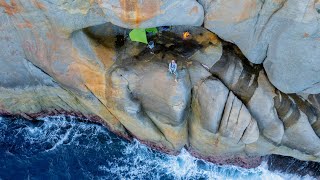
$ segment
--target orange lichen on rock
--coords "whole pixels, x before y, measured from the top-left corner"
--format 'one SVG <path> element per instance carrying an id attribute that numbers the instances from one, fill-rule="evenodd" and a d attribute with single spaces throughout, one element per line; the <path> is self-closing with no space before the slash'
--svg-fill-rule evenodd
<path id="1" fill-rule="evenodd" d="M 15 0 L 11 0 L 9 5 L 5 0 L 0 0 L 0 7 L 3 7 L 5 11 L 5 13 L 7 13 L 9 15 L 13 15 L 20 12 L 21 10 L 21 9 L 18 5 Z"/>
<path id="2" fill-rule="evenodd" d="M 95 96 L 99 98 L 100 101 L 105 101 L 106 97 L 105 90 L 106 92 L 106 84 L 105 69 L 97 66 L 97 65 L 92 64 L 82 57 L 79 56 L 79 52 L 76 49 L 72 48 L 72 57 L 73 61 L 68 67 L 68 71 L 67 76 L 71 76 L 69 78 L 70 82 L 72 82 L 72 79 L 79 79 L 86 89 L 90 90 Z M 81 89 L 83 88 L 82 86 Z"/>
<path id="3" fill-rule="evenodd" d="M 215 45 L 220 44 L 221 42 L 218 37 L 218 36 L 213 33 L 209 32 L 210 31 L 206 31 L 201 34 L 203 35 L 196 35 L 194 38 L 195 40 L 201 44 L 205 44 L 210 42 Z"/>
<path id="4" fill-rule="evenodd" d="M 89 63 L 83 62 L 79 60 L 78 60 L 73 63 L 69 65 L 69 70 L 70 74 L 78 74 L 86 87 L 89 90 L 96 96 L 98 97 L 100 101 L 104 101 L 106 99 L 105 94 L 105 87 L 106 89 L 105 81 L 106 83 L 105 76 L 105 72 L 101 70 L 97 67 Z"/>
<path id="5" fill-rule="evenodd" d="M 37 0 L 32 0 L 33 3 L 38 9 L 42 10 L 46 10 L 47 9 L 44 4 L 40 2 Z"/>
<path id="6" fill-rule="evenodd" d="M 54 38 L 52 33 L 48 32 L 47 31 L 46 36 L 49 40 L 53 40 Z"/>
<path id="7" fill-rule="evenodd" d="M 195 6 L 190 10 L 189 15 L 197 14 L 198 12 L 199 11 L 197 6 Z"/>
<path id="8" fill-rule="evenodd" d="M 95 45 L 94 50 L 96 53 L 98 57 L 104 65 L 106 70 L 107 70 L 114 64 L 113 59 L 114 59 L 116 54 L 115 50 L 113 50 L 113 49 L 102 46 L 96 46 Z"/>
<path id="9" fill-rule="evenodd" d="M 120 0 L 121 11 L 120 12 L 120 17 L 123 22 L 134 24 L 138 26 L 140 23 L 150 19 L 154 17 L 159 14 L 160 14 L 160 9 L 161 1 L 157 0 L 142 0 L 144 1 L 136 0 Z"/>
<path id="10" fill-rule="evenodd" d="M 219 21 L 231 23 L 234 22 L 241 22 L 246 20 L 257 15 L 258 11 L 257 5 L 258 7 L 258 5 L 256 0 L 236 0 L 232 1 L 224 1 L 218 5 L 217 10 L 207 14 L 206 16 L 207 20 L 214 21 Z M 252 10 L 257 10 L 255 11 Z"/>
<path id="11" fill-rule="evenodd" d="M 17 24 L 17 27 L 20 28 L 32 28 L 33 26 L 30 21 L 26 20 L 24 21 L 26 22 Z"/>

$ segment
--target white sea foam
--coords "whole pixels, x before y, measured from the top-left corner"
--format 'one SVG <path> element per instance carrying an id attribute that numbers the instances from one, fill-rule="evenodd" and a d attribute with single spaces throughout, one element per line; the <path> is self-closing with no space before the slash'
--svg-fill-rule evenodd
<path id="1" fill-rule="evenodd" d="M 132 157 L 127 159 L 123 158 L 119 159 L 118 162 L 109 164 L 110 169 L 105 166 L 100 166 L 99 169 L 116 175 L 120 179 L 142 179 L 147 174 L 152 174 L 151 179 L 159 179 L 164 174 L 173 176 L 174 179 L 197 179 L 201 178 L 208 179 L 222 179 L 257 180 L 284 180 L 289 179 L 293 180 L 304 179 L 315 179 L 309 176 L 300 177 L 301 176 L 269 171 L 266 163 L 264 163 L 258 167 L 253 169 L 248 169 L 232 166 L 219 166 L 196 158 L 192 156 L 183 148 L 178 156 L 164 155 L 155 155 L 149 148 L 135 140 L 133 143 L 127 144 L 125 149 L 121 153 L 126 157 Z"/>
<path id="2" fill-rule="evenodd" d="M 284 180 L 289 179 L 294 180 L 303 179 L 307 180 L 315 178 L 308 176 L 303 177 L 296 175 L 288 174 L 277 172 L 272 172 L 268 170 L 267 163 L 264 163 L 258 167 L 253 169 L 245 169 L 233 166 L 219 166 L 196 158 L 192 156 L 184 149 L 181 150 L 180 154 L 176 156 L 168 155 L 152 151 L 151 149 L 135 140 L 131 143 L 117 139 L 114 143 L 119 143 L 115 147 L 119 152 L 120 156 L 110 156 L 105 157 L 106 161 L 96 168 L 100 171 L 109 176 L 107 177 L 97 177 L 100 179 L 110 179 L 110 175 L 116 179 L 163 179 L 163 177 L 180 180 L 189 179 L 223 179 L 268 180 Z M 106 144 L 114 145 L 111 136 L 107 130 L 101 126 L 95 124 L 79 123 L 75 118 L 59 116 L 55 116 L 39 119 L 45 122 L 40 125 L 23 127 L 15 131 L 16 135 L 20 133 L 26 133 L 26 141 L 33 143 L 50 142 L 52 146 L 48 151 L 54 150 L 63 145 L 71 143 L 76 146 L 82 145 L 83 148 L 104 150 L 100 143 L 90 139 L 99 135 L 105 137 Z M 91 141 L 89 142 L 80 142 L 78 139 Z M 93 174 L 89 177 L 95 177 Z M 0 116 L 0 123 L 2 119 Z M 83 136 L 87 138 L 81 138 Z"/>
<path id="3" fill-rule="evenodd" d="M 107 143 L 112 143 L 111 139 L 108 132 L 101 126 L 95 124 L 79 123 L 74 117 L 68 116 L 69 117 L 61 116 L 53 116 L 51 117 L 39 118 L 40 121 L 45 121 L 41 125 L 29 126 L 22 126 L 14 131 L 16 138 L 21 132 L 24 136 L 26 142 L 27 141 L 31 144 L 41 144 L 46 142 L 52 145 L 52 147 L 46 150 L 46 152 L 54 150 L 58 147 L 64 144 L 65 145 L 71 142 L 77 144 L 78 142 L 73 140 L 81 136 L 96 136 L 97 133 L 103 133 L 106 139 L 108 139 Z M 92 143 L 88 144 L 87 148 L 91 148 L 89 146 L 94 146 L 98 143 L 97 141 L 95 145 L 93 141 Z M 82 132 L 87 131 L 88 134 Z M 99 146 L 94 147 L 99 149 Z"/>

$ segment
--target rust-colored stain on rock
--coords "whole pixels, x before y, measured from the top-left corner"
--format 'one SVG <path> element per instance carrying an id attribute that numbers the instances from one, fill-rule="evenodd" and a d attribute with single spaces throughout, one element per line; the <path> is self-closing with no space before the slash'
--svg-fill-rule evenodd
<path id="1" fill-rule="evenodd" d="M 120 5 L 122 10 L 120 16 L 120 17 L 124 22 L 134 24 L 138 26 L 140 23 L 150 19 L 156 16 L 156 15 L 160 14 L 160 7 L 161 1 L 157 0 L 120 0 Z"/>
<path id="2" fill-rule="evenodd" d="M 0 7 L 3 7 L 5 11 L 5 13 L 7 13 L 9 15 L 13 15 L 21 11 L 21 9 L 18 5 L 15 0 L 11 0 L 9 5 L 5 0 L 0 0 Z"/>
<path id="3" fill-rule="evenodd" d="M 104 101 L 106 98 L 105 89 L 106 85 L 105 84 L 106 80 L 105 79 L 105 75 L 104 71 L 103 71 L 97 67 L 87 62 L 82 62 L 81 59 L 73 59 L 76 61 L 68 66 L 68 74 L 71 80 L 74 79 L 79 79 L 75 76 L 79 76 L 82 82 L 86 88 L 91 91 L 94 95 L 98 97 L 100 101 Z"/>
<path id="4" fill-rule="evenodd" d="M 32 28 L 33 26 L 31 22 L 27 20 L 26 19 L 24 23 L 21 23 L 17 24 L 17 27 L 20 28 Z"/>
<path id="5" fill-rule="evenodd" d="M 257 15 L 258 11 L 258 4 L 256 0 L 235 0 L 231 1 L 221 1 L 223 2 L 217 4 L 217 10 L 211 12 L 206 15 L 207 20 L 212 21 L 220 21 L 224 22 L 229 23 L 241 22 L 246 20 Z"/>
<path id="6" fill-rule="evenodd" d="M 221 43 L 217 35 L 214 34 L 210 32 L 206 31 L 201 35 L 198 35 L 193 38 L 200 44 L 209 44 L 210 42 L 214 45 L 217 45 Z"/>
<path id="7" fill-rule="evenodd" d="M 33 3 L 38 9 L 43 10 L 47 10 L 46 6 L 42 3 L 37 0 L 32 0 Z"/>
<path id="8" fill-rule="evenodd" d="M 189 15 L 197 14 L 198 12 L 199 11 L 197 6 L 195 6 L 190 10 Z"/>
<path id="9" fill-rule="evenodd" d="M 304 33 L 304 37 L 306 38 L 310 36 L 308 33 Z"/>

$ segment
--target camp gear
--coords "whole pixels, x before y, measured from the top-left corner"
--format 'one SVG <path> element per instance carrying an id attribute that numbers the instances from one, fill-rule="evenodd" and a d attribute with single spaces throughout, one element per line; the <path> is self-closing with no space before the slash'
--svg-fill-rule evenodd
<path id="1" fill-rule="evenodd" d="M 154 35 L 158 32 L 157 28 L 150 28 L 144 29 L 138 28 L 140 29 L 133 29 L 129 34 L 129 36 L 132 41 L 141 42 L 147 44 L 148 44 L 147 36 L 147 32 L 152 35 Z"/>
<path id="2" fill-rule="evenodd" d="M 130 39 L 133 41 L 141 42 L 147 44 L 148 44 L 146 33 L 145 29 L 133 29 L 129 34 Z"/>
<path id="3" fill-rule="evenodd" d="M 161 26 L 160 28 L 159 26 L 159 31 L 168 31 L 172 28 L 169 26 Z"/>
<path id="4" fill-rule="evenodd" d="M 158 29 L 155 27 L 151 28 L 149 28 L 145 29 L 146 32 L 151 34 L 154 35 L 157 33 L 158 33 Z"/>
<path id="5" fill-rule="evenodd" d="M 191 38 L 191 36 L 190 32 L 187 31 L 183 33 L 183 39 L 186 40 Z"/>
<path id="6" fill-rule="evenodd" d="M 151 49 L 155 48 L 153 47 L 155 46 L 153 41 L 150 41 L 148 44 L 148 48 Z"/>

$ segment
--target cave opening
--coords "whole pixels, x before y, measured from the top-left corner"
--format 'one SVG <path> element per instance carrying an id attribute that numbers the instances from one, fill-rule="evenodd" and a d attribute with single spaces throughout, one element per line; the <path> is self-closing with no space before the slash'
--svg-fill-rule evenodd
<path id="1" fill-rule="evenodd" d="M 115 63 L 124 65 L 130 63 L 147 59 L 157 60 L 157 62 L 168 62 L 173 59 L 180 63 L 178 65 L 184 66 L 188 64 L 192 55 L 197 51 L 202 51 L 209 46 L 213 46 L 216 44 L 209 40 L 205 40 L 206 36 L 203 32 L 206 29 L 201 27 L 179 26 L 173 27 L 164 31 L 160 31 L 155 34 L 147 36 L 149 42 L 154 42 L 154 48 L 152 49 L 148 48 L 148 45 L 130 40 L 129 34 L 131 30 L 113 25 L 110 22 L 105 24 L 99 25 L 86 28 L 83 30 L 87 36 L 94 40 L 99 45 L 101 45 L 107 48 L 115 48 L 117 55 Z"/>

